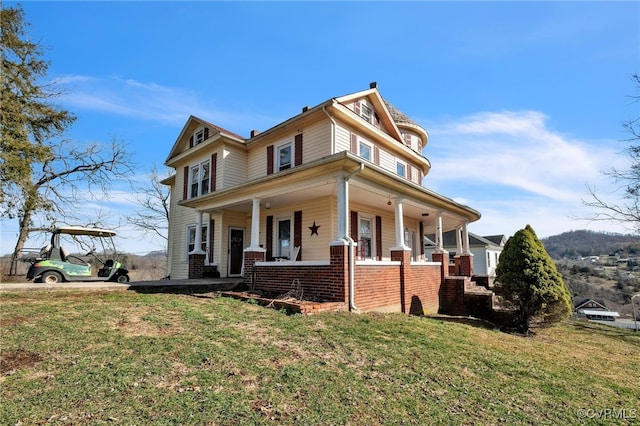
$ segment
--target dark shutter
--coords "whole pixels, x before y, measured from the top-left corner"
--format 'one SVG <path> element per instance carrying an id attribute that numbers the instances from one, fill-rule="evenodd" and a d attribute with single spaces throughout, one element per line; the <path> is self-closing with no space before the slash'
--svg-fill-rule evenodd
<path id="1" fill-rule="evenodd" d="M 189 166 L 185 166 L 184 168 L 184 172 L 183 191 L 183 200 L 186 200 L 188 197 L 188 190 L 189 170 Z"/>
<path id="2" fill-rule="evenodd" d="M 350 214 L 350 236 L 353 240 L 357 242 L 358 240 L 358 215 L 357 211 L 351 211 Z"/>
<path id="3" fill-rule="evenodd" d="M 293 260 L 301 260 L 302 256 L 301 248 L 302 242 L 302 211 L 294 211 L 294 234 L 293 243 L 294 247 L 300 247 L 300 250 L 298 254 L 296 259 L 290 259 Z"/>
<path id="4" fill-rule="evenodd" d="M 424 223 L 421 221 L 419 224 L 419 230 L 418 243 L 420 247 L 420 255 L 424 256 L 425 252 L 424 241 Z"/>
<path id="5" fill-rule="evenodd" d="M 216 191 L 217 169 L 217 153 L 215 153 L 211 155 L 210 173 L 211 184 L 210 182 L 210 191 L 212 192 Z"/>
<path id="6" fill-rule="evenodd" d="M 273 216 L 267 216 L 266 219 L 266 236 L 265 234 L 266 242 L 265 240 L 266 248 L 266 261 L 273 261 Z"/>
<path id="7" fill-rule="evenodd" d="M 209 137 L 209 129 L 210 128 L 206 127 L 204 129 L 204 140 L 207 140 Z"/>
<path id="8" fill-rule="evenodd" d="M 273 174 L 274 170 L 274 146 L 270 144 L 267 148 L 267 174 Z"/>
<path id="9" fill-rule="evenodd" d="M 381 216 L 376 216 L 375 227 L 376 225 L 376 234 L 375 238 L 376 250 L 376 254 L 377 260 L 382 260 L 382 220 Z"/>
<path id="10" fill-rule="evenodd" d="M 355 154 L 359 153 L 358 152 L 357 139 L 357 135 L 353 133 L 351 133 L 350 147 L 350 151 Z"/>
<path id="11" fill-rule="evenodd" d="M 359 116 L 360 114 L 360 101 L 356 101 L 354 104 L 354 109 L 355 113 Z"/>
<path id="12" fill-rule="evenodd" d="M 189 139 L 189 145 L 190 149 L 192 146 L 193 148 L 194 140 L 193 134 Z"/>
<path id="13" fill-rule="evenodd" d="M 381 164 L 380 163 L 380 148 L 379 150 L 378 146 L 374 146 L 374 163 L 377 165 Z"/>
<path id="14" fill-rule="evenodd" d="M 410 181 L 412 181 L 412 177 L 413 173 L 412 170 L 412 166 L 409 164 L 407 164 L 407 179 Z"/>
<path id="15" fill-rule="evenodd" d="M 214 259 L 213 252 L 214 252 L 213 247 L 214 249 L 214 234 L 215 220 L 210 218 L 209 225 L 209 263 L 213 263 Z"/>
<path id="16" fill-rule="evenodd" d="M 301 133 L 295 136 L 294 151 L 294 166 L 298 166 L 298 165 L 302 164 L 303 158 L 303 134 Z"/>

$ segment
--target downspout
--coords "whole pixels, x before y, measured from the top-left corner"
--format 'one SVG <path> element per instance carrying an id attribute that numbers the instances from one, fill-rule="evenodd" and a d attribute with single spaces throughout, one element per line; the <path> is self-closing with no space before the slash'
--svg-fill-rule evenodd
<path id="1" fill-rule="evenodd" d="M 329 119 L 331 123 L 331 154 L 335 153 L 335 131 L 336 125 L 335 121 L 331 115 L 330 115 L 326 109 L 326 106 L 323 106 L 322 109 Z"/>
<path id="2" fill-rule="evenodd" d="M 355 242 L 349 235 L 345 235 L 345 237 L 348 242 L 348 278 L 349 300 L 349 311 L 357 311 L 359 310 L 355 304 L 355 291 L 354 287 L 355 277 L 355 250 L 354 252 Z M 359 169 L 353 172 L 344 179 L 346 184 L 352 177 L 361 172 L 362 172 L 365 166 L 361 161 Z M 348 201 L 348 192 L 347 194 L 347 203 Z"/>

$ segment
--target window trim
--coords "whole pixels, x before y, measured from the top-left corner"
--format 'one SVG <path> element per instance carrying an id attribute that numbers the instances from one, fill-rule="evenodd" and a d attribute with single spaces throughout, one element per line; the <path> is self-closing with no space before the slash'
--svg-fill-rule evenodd
<path id="1" fill-rule="evenodd" d="M 407 163 L 403 161 L 397 159 L 396 162 L 396 174 L 401 177 L 406 178 L 407 178 Z M 402 168 L 402 173 L 399 172 L 401 166 Z"/>
<path id="2" fill-rule="evenodd" d="M 194 198 L 199 196 L 208 194 L 211 190 L 210 186 L 211 172 L 211 163 L 210 159 L 208 159 L 189 167 L 189 181 L 188 186 L 189 190 L 188 194 L 190 199 Z M 208 164 L 208 176 L 204 177 L 203 174 L 204 166 Z M 194 173 L 197 169 L 197 180 L 198 181 L 194 182 Z M 202 183 L 206 181 L 207 185 L 206 186 L 206 192 L 203 191 L 204 184 Z M 194 184 L 195 186 L 196 193 L 194 196 Z"/>
<path id="3" fill-rule="evenodd" d="M 195 240 L 191 243 L 190 242 L 191 230 L 193 230 L 194 240 L 195 238 L 195 232 L 197 228 L 197 224 L 191 224 L 186 226 L 185 239 L 185 261 L 188 261 L 189 257 L 189 253 L 193 251 L 193 249 L 190 249 L 191 244 L 195 248 Z M 202 237 L 201 246 L 203 251 L 207 254 L 205 258 L 205 265 L 209 265 L 209 254 L 208 249 L 210 248 L 209 235 L 210 237 L 209 228 L 209 224 L 202 224 Z"/>
<path id="4" fill-rule="evenodd" d="M 294 167 L 295 151 L 295 145 L 290 141 L 279 145 L 277 145 L 274 150 L 275 162 L 274 160 L 276 171 L 281 171 L 290 169 Z M 290 149 L 289 162 L 288 167 L 283 167 L 281 163 L 281 156 L 280 154 L 282 150 L 288 148 Z"/>
<path id="5" fill-rule="evenodd" d="M 361 138 L 358 138 L 358 146 L 357 144 L 358 152 L 358 156 L 368 161 L 373 162 L 374 150 L 375 149 L 373 144 Z M 362 155 L 362 151 L 361 148 L 364 144 L 369 150 L 369 158 L 367 158 Z"/>
<path id="6" fill-rule="evenodd" d="M 290 258 L 292 253 L 294 232 L 293 227 L 293 216 L 289 215 L 280 216 L 275 219 L 275 229 L 274 248 L 273 252 L 277 255 L 274 257 L 285 257 Z M 289 252 L 286 256 L 282 253 L 281 249 L 282 249 L 280 236 L 281 222 L 286 222 L 284 221 L 289 221 Z"/>
<path id="7" fill-rule="evenodd" d="M 362 240 L 361 225 L 362 220 L 365 220 L 369 222 L 369 227 L 371 232 L 369 244 L 370 250 L 369 256 L 363 256 L 361 251 L 362 247 L 358 246 L 358 253 L 360 254 L 360 258 L 363 259 L 373 260 L 377 258 L 376 247 L 376 227 L 375 216 L 370 214 L 362 213 L 358 212 L 357 216 L 358 218 L 358 225 L 357 229 L 358 235 L 357 234 L 358 239 L 357 241 L 360 246 Z"/>

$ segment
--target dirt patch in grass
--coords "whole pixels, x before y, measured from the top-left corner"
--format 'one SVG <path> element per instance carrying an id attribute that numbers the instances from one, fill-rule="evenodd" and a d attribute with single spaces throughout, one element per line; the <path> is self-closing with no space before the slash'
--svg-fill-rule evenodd
<path id="1" fill-rule="evenodd" d="M 19 369 L 33 368 L 39 363 L 43 361 L 42 356 L 37 353 L 21 349 L 5 352 L 0 353 L 0 374 L 4 376 L 13 372 Z"/>
<path id="2" fill-rule="evenodd" d="M 0 318 L 0 328 L 2 328 L 22 323 L 28 321 L 28 318 L 25 316 L 11 316 L 13 317 L 5 318 Z"/>

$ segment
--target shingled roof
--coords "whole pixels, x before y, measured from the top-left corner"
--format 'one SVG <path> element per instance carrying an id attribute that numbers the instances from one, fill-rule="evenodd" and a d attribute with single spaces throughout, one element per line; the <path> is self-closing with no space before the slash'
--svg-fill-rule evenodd
<path id="1" fill-rule="evenodd" d="M 409 124 L 415 126 L 419 125 L 416 123 L 394 106 L 385 99 L 382 99 L 386 107 L 394 121 L 398 124 Z"/>

